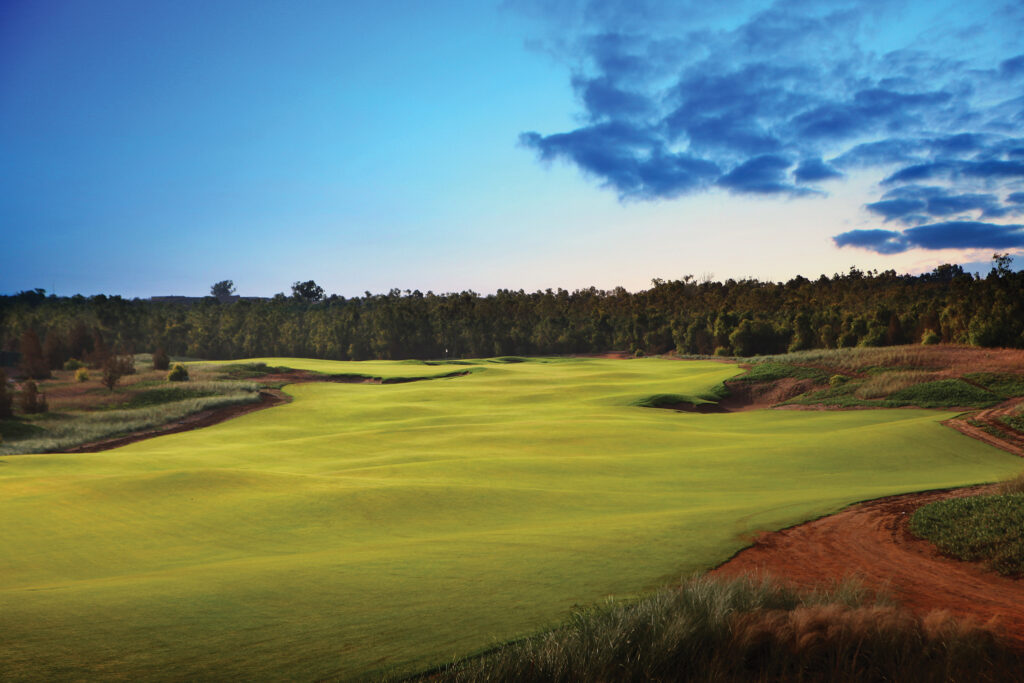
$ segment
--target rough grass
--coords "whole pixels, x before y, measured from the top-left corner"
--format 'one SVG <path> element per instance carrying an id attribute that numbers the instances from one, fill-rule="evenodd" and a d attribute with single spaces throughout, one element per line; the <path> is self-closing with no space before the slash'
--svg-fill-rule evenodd
<path id="1" fill-rule="evenodd" d="M 864 399 L 875 399 L 887 397 L 895 392 L 936 379 L 936 373 L 924 371 L 897 371 L 874 374 L 859 384 L 854 392 L 857 397 Z"/>
<path id="2" fill-rule="evenodd" d="M 731 364 L 661 360 L 550 359 L 508 364 L 480 362 L 468 377 L 392 385 L 318 383 L 287 386 L 295 401 L 200 430 L 170 435 L 95 454 L 0 457 L 0 613 L 5 628 L 0 644 L 0 679 L 369 679 L 386 671 L 413 673 L 565 621 L 577 607 L 643 594 L 678 576 L 708 569 L 734 554 L 756 531 L 776 529 L 829 513 L 860 499 L 1003 479 L 1020 471 L 1020 459 L 940 426 L 950 413 L 927 411 L 762 411 L 701 415 L 635 408 L 636 399 L 661 393 L 700 396 L 741 370 Z M 292 359 L 256 359 L 278 366 L 385 376 L 437 374 L 454 368 L 395 363 L 356 364 Z"/>
<path id="3" fill-rule="evenodd" d="M 808 379 L 820 382 L 827 382 L 829 377 L 825 372 L 816 368 L 800 366 L 785 362 L 779 362 L 775 360 L 760 360 L 751 364 L 750 370 L 742 376 L 738 377 L 733 381 L 758 382 L 766 382 L 785 378 Z"/>
<path id="4" fill-rule="evenodd" d="M 610 600 L 600 606 L 575 612 L 566 626 L 500 647 L 479 656 L 458 661 L 416 679 L 445 682 L 496 681 L 785 681 L 952 680 L 1003 681 L 1021 665 L 1021 657 L 980 627 L 959 623 L 939 613 L 920 618 L 874 597 L 852 584 L 819 593 L 796 593 L 768 580 L 701 578 L 628 602 Z"/>
<path id="5" fill-rule="evenodd" d="M 1017 492 L 998 495 L 973 496 L 940 501 L 924 506 L 914 513 L 909 527 L 913 533 L 932 542 L 944 552 L 964 560 L 984 562 L 1000 574 L 1017 577 L 1024 576 L 1024 493 Z M 1019 478 L 1006 487 L 1012 490 L 1024 487 Z"/>
<path id="6" fill-rule="evenodd" d="M 193 382 L 187 387 L 162 387 L 133 394 L 129 401 L 113 409 L 64 413 L 49 413 L 32 417 L 31 422 L 17 421 L 4 421 L 0 426 L 3 430 L 4 440 L 0 445 L 0 455 L 53 452 L 84 444 L 167 424 L 201 411 L 228 406 L 255 402 L 259 400 L 257 384 L 245 382 Z M 25 425 L 21 428 L 9 429 L 7 422 Z"/>
<path id="7" fill-rule="evenodd" d="M 1012 413 L 1001 417 L 1000 419 L 1003 423 L 1019 432 L 1024 433 L 1024 403 L 1015 409 Z"/>
<path id="8" fill-rule="evenodd" d="M 1024 396 L 1024 368 L 1018 373 L 967 373 L 962 377 L 971 383 L 979 385 L 1003 398 L 1008 398 Z"/>
<path id="9" fill-rule="evenodd" d="M 772 362 L 828 368 L 833 372 L 864 374 L 873 368 L 942 371 L 951 376 L 962 376 L 969 373 L 988 373 L 1021 375 L 1024 370 L 1024 349 L 983 349 L 975 347 L 947 345 L 927 346 L 913 345 L 891 347 L 835 349 L 829 350 L 820 349 L 770 356 Z M 747 359 L 755 362 L 765 358 Z"/>
<path id="10" fill-rule="evenodd" d="M 269 374 L 287 373 L 292 369 L 284 366 L 275 367 L 269 366 L 264 362 L 254 362 L 252 363 L 238 363 L 226 364 L 217 368 L 218 376 L 225 379 L 242 379 L 262 377 Z"/>
<path id="11" fill-rule="evenodd" d="M 912 405 L 924 408 L 947 407 L 990 407 L 1002 401 L 1000 397 L 986 390 L 971 385 L 959 379 L 944 379 L 914 385 L 894 392 L 887 397 L 886 402 L 892 405 Z"/>

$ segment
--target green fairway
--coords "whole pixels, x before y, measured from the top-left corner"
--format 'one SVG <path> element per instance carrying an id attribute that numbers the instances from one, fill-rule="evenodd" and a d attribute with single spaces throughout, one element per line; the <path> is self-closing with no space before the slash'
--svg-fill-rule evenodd
<path id="1" fill-rule="evenodd" d="M 6 456 L 0 462 L 0 678 L 288 678 L 356 677 L 419 669 L 558 622 L 575 606 L 639 592 L 720 562 L 745 545 L 752 531 L 783 527 L 861 500 L 895 493 L 996 480 L 1020 471 L 1021 460 L 939 425 L 950 414 L 924 410 L 766 411 L 729 414 L 689 414 L 630 405 L 656 393 L 699 397 L 740 370 L 735 366 L 710 362 L 575 359 L 440 364 L 259 359 L 271 365 L 383 377 L 436 376 L 467 368 L 471 375 L 394 385 L 318 383 L 288 386 L 294 402 L 198 431 L 170 435 L 97 454 Z"/>

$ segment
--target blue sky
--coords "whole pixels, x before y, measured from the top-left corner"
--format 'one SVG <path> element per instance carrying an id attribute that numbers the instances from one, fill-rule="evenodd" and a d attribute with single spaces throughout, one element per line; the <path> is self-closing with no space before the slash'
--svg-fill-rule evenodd
<path id="1" fill-rule="evenodd" d="M 346 297 L 396 288 L 432 291 L 647 286 L 652 278 L 698 277 L 784 279 L 860 268 L 920 272 L 947 261 L 985 271 L 992 251 L 1024 252 L 1024 9 L 1015 2 L 701 2 L 508 0 L 504 2 L 97 2 L 11 2 L 0 4 L 0 227 L 4 253 L 0 293 L 39 287 L 62 294 L 202 295 L 215 280 L 232 279 L 242 295 L 270 295 L 308 278 Z"/>

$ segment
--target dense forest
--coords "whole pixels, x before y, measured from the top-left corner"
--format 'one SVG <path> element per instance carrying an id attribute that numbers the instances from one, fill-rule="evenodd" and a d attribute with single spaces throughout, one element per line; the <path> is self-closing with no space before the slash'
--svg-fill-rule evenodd
<path id="1" fill-rule="evenodd" d="M 589 353 L 619 350 L 642 354 L 677 353 L 749 356 L 815 348 L 949 342 L 986 346 L 1024 347 L 1024 272 L 1010 270 L 1009 256 L 997 254 L 988 276 L 970 275 L 957 265 L 944 265 L 919 276 L 853 269 L 847 273 L 811 280 L 798 276 L 784 283 L 753 280 L 698 281 L 689 276 L 673 281 L 654 280 L 650 289 L 633 293 L 623 289 L 531 292 L 502 290 L 487 296 L 470 291 L 440 294 L 396 290 L 353 298 L 327 296 L 313 283 L 296 283 L 291 297 L 280 294 L 272 299 L 242 299 L 226 302 L 213 296 L 189 301 L 127 300 L 117 296 L 55 297 L 38 289 L 0 298 L 0 342 L 4 351 L 19 353 L 25 344 L 36 344 L 52 368 L 68 359 L 163 349 L 172 355 L 219 359 L 266 356 L 294 356 L 333 359 L 420 359 Z"/>

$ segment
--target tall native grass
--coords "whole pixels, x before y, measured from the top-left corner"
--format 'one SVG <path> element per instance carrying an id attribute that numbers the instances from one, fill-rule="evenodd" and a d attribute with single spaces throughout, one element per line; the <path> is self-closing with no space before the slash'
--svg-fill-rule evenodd
<path id="1" fill-rule="evenodd" d="M 427 672 L 419 680 L 464 682 L 475 681 L 797 681 L 946 680 L 1005 681 L 1021 670 L 1022 658 L 986 628 L 936 612 L 920 618 L 849 582 L 830 590 L 800 593 L 766 579 L 701 577 L 630 602 L 611 601 L 576 613 L 566 625 Z"/>
<path id="2" fill-rule="evenodd" d="M 55 452 L 83 444 L 110 438 L 174 422 L 192 414 L 212 409 L 255 402 L 259 400 L 258 386 L 251 382 L 189 382 L 188 390 L 193 396 L 184 399 L 132 408 L 50 414 L 32 421 L 32 426 L 37 428 L 27 432 L 24 437 L 15 440 L 7 439 L 0 444 L 0 455 Z"/>

